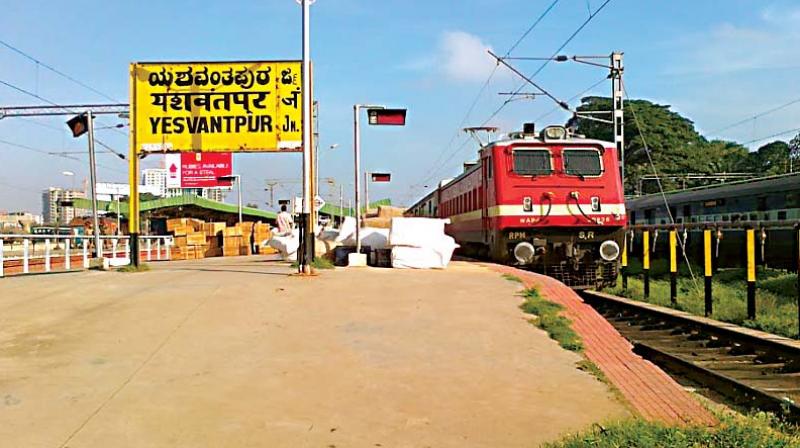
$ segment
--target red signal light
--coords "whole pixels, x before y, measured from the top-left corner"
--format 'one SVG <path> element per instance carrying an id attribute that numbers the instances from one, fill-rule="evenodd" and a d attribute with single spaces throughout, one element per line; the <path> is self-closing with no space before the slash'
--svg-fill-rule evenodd
<path id="1" fill-rule="evenodd" d="M 389 173 L 371 173 L 371 176 L 372 182 L 390 182 L 391 178 L 391 174 Z"/>
<path id="2" fill-rule="evenodd" d="M 371 125 L 394 125 L 401 126 L 405 125 L 406 117 L 406 109 L 368 109 L 368 123 Z"/>

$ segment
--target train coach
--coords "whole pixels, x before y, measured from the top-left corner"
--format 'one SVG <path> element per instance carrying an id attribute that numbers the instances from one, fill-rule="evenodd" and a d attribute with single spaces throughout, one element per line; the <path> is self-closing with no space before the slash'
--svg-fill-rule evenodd
<path id="1" fill-rule="evenodd" d="M 627 218 L 620 176 L 617 152 L 614 143 L 573 136 L 562 126 L 548 126 L 537 134 L 531 124 L 525 124 L 523 132 L 510 133 L 507 137 L 488 143 L 480 149 L 478 162 L 465 164 L 464 172 L 454 179 L 441 182 L 436 189 L 409 208 L 406 215 L 449 218 L 451 222 L 445 229 L 462 246 L 463 252 L 503 263 L 516 264 L 554 277 L 575 289 L 607 287 L 616 283 L 622 241 Z"/>
<path id="2" fill-rule="evenodd" d="M 628 200 L 627 205 L 630 224 L 640 226 L 664 226 L 682 228 L 687 227 L 686 236 L 687 251 L 699 260 L 702 253 L 702 228 L 714 229 L 714 254 L 718 267 L 741 267 L 743 260 L 745 229 L 749 227 L 757 229 L 757 256 L 759 264 L 781 269 L 796 269 L 796 249 L 794 245 L 794 226 L 800 223 L 800 173 L 785 174 L 667 192 L 663 194 L 651 194 Z M 662 251 L 666 250 L 664 244 L 650 244 Z M 658 238 L 655 232 L 653 238 Z"/>

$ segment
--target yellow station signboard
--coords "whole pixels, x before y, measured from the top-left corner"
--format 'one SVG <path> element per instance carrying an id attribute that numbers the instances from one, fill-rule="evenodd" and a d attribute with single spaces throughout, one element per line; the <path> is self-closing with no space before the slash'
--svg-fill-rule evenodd
<path id="1" fill-rule="evenodd" d="M 252 61 L 241 62 L 131 63 L 131 106 L 134 150 L 138 153 L 183 152 L 239 152 L 302 151 L 302 66 L 300 61 Z"/>

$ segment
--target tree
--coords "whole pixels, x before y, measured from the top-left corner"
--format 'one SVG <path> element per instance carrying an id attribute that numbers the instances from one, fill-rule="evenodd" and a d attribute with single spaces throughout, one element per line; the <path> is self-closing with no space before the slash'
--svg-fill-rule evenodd
<path id="1" fill-rule="evenodd" d="M 800 132 L 789 142 L 789 163 L 790 165 L 789 172 L 793 172 L 796 170 L 800 170 Z"/>
<path id="2" fill-rule="evenodd" d="M 742 171 L 757 173 L 760 175 L 775 175 L 789 172 L 790 157 L 790 145 L 785 142 L 777 140 L 762 146 L 756 151 L 748 153 L 746 158 L 742 164 L 743 166 Z"/>
<path id="3" fill-rule="evenodd" d="M 256 209 L 258 208 L 258 204 L 254 203 L 247 203 L 246 206 L 248 208 L 252 208 Z"/>
<path id="4" fill-rule="evenodd" d="M 713 173 L 750 172 L 762 174 L 775 164 L 773 152 L 778 151 L 778 147 L 766 148 L 762 156 L 748 152 L 747 148 L 735 142 L 719 140 L 709 141 L 697 132 L 692 121 L 671 110 L 669 105 L 661 105 L 645 100 L 630 100 L 625 103 L 624 115 L 625 135 L 625 188 L 627 193 L 637 192 L 641 176 L 653 176 L 653 164 L 659 175 L 679 177 L 689 173 L 709 174 Z M 575 116 L 566 123 L 579 133 L 594 139 L 613 141 L 613 131 L 611 125 Z M 611 111 L 612 99 L 605 97 L 585 97 L 577 110 L 581 112 L 592 111 Z M 707 179 L 684 181 L 673 179 L 665 179 L 662 183 L 665 189 L 673 189 L 683 184 L 689 187 L 707 184 Z M 656 192 L 656 183 L 648 183 L 643 186 L 644 192 Z M 650 151 L 650 159 L 645 148 L 645 140 Z M 800 156 L 800 137 L 798 139 L 798 156 Z"/>

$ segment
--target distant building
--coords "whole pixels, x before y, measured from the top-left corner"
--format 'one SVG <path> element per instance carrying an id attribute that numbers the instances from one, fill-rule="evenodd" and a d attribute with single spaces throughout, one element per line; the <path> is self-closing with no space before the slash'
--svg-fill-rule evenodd
<path id="1" fill-rule="evenodd" d="M 169 197 L 167 193 L 167 170 L 159 168 L 142 169 L 142 179 L 145 187 L 152 188 L 159 192 L 156 196 L 163 197 Z"/>
<path id="2" fill-rule="evenodd" d="M 42 216 L 33 214 L 28 212 L 8 212 L 0 211 L 0 231 L 8 232 L 9 231 L 29 231 L 31 226 L 42 224 Z"/>
<path id="3" fill-rule="evenodd" d="M 76 209 L 72 206 L 65 206 L 61 203 L 77 199 L 86 197 L 85 193 L 79 190 L 65 189 L 57 187 L 51 187 L 43 191 L 42 196 L 42 216 L 44 223 L 69 223 L 73 219 L 86 213 L 84 209 Z"/>
<path id="4" fill-rule="evenodd" d="M 220 202 L 224 201 L 225 195 L 230 189 L 229 187 L 209 188 L 167 188 L 168 182 L 167 180 L 168 174 L 167 169 L 154 168 L 152 169 L 146 169 L 142 170 L 142 180 L 145 187 L 160 192 L 152 194 L 162 197 L 173 197 L 187 195 L 194 195 Z"/>
<path id="5" fill-rule="evenodd" d="M 126 183 L 97 182 L 97 198 L 101 201 L 114 201 L 118 199 L 121 200 L 130 196 L 130 185 Z M 139 185 L 139 194 L 150 194 L 157 197 L 163 197 L 164 193 L 157 185 Z"/>
<path id="6" fill-rule="evenodd" d="M 202 196 L 210 200 L 220 202 L 224 202 L 226 193 L 230 190 L 227 188 L 203 188 Z"/>

